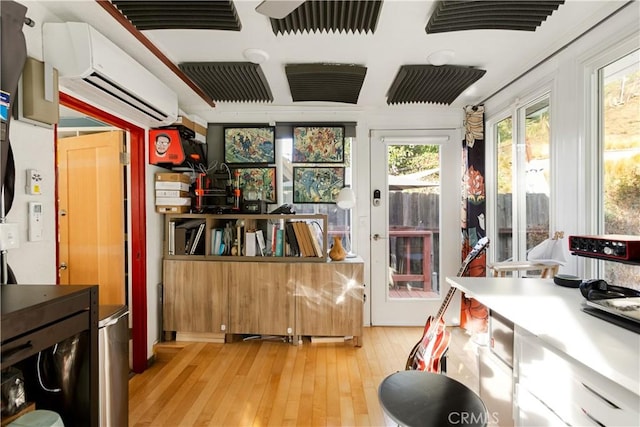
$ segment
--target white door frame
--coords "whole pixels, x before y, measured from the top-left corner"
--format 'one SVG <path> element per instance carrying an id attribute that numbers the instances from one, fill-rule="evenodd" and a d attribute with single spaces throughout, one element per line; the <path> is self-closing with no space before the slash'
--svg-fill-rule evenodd
<path id="1" fill-rule="evenodd" d="M 461 154 L 462 134 L 461 129 L 443 129 L 405 130 L 371 130 L 370 159 L 371 199 L 375 190 L 381 190 L 380 206 L 371 205 L 370 275 L 371 279 L 370 295 L 371 299 L 371 325 L 408 326 L 423 326 L 428 316 L 436 313 L 449 288 L 445 278 L 456 274 L 460 264 L 461 233 L 460 210 L 461 190 Z M 386 169 L 388 164 L 386 144 L 420 144 L 441 144 L 440 157 L 441 165 L 446 165 L 441 171 L 440 225 L 441 229 L 439 279 L 440 298 L 435 299 L 392 299 L 388 297 L 388 232 L 388 174 L 379 172 Z M 445 318 L 448 323 L 457 323 L 459 316 L 459 297 L 453 300 Z M 372 237 L 377 234 L 377 241 Z"/>

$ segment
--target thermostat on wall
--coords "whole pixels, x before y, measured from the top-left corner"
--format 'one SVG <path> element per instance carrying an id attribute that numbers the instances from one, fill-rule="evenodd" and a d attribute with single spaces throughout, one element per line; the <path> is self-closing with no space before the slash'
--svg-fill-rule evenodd
<path id="1" fill-rule="evenodd" d="M 39 170 L 32 169 L 26 169 L 26 193 L 33 195 L 40 195 L 41 193 L 42 176 Z"/>

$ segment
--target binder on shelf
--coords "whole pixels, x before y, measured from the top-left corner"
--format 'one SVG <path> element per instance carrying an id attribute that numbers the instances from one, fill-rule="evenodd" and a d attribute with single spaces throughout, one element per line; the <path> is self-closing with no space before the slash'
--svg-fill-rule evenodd
<path id="1" fill-rule="evenodd" d="M 259 251 L 261 256 L 265 256 L 266 248 L 266 243 L 264 237 L 263 231 L 259 228 L 256 232 L 256 238 L 258 246 Z"/>
<path id="2" fill-rule="evenodd" d="M 174 255 L 184 255 L 186 254 L 185 250 L 187 241 L 187 229 L 183 228 L 175 228 L 174 245 Z"/>

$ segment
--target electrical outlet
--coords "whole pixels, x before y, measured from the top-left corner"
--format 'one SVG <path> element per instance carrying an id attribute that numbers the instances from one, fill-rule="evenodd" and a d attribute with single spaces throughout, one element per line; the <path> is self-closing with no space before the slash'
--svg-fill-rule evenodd
<path id="1" fill-rule="evenodd" d="M 4 251 L 10 249 L 18 248 L 19 246 L 18 223 L 0 223 L 0 250 Z"/>

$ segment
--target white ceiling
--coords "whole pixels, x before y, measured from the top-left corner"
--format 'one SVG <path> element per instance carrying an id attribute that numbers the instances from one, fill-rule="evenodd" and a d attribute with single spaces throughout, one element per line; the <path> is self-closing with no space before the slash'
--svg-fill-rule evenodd
<path id="1" fill-rule="evenodd" d="M 174 63 L 201 61 L 244 61 L 243 51 L 251 47 L 268 52 L 269 59 L 261 65 L 274 97 L 274 103 L 218 103 L 213 109 L 173 73 L 94 1 L 48 1 L 41 2 L 22 1 L 27 7 L 33 2 L 45 7 L 50 20 L 87 22 L 109 38 L 161 79 L 178 94 L 180 107 L 186 114 L 194 114 L 208 122 L 216 122 L 216 112 L 252 112 L 277 109 L 281 110 L 327 108 L 334 110 L 401 109 L 402 105 L 386 106 L 386 94 L 400 66 L 414 64 L 428 64 L 427 57 L 437 50 L 450 49 L 456 53 L 450 64 L 477 67 L 488 72 L 472 86 L 474 93 L 461 95 L 451 106 L 458 108 L 482 101 L 624 5 L 627 1 L 566 0 L 535 32 L 492 30 L 480 30 L 426 34 L 425 27 L 436 2 L 412 0 L 384 0 L 375 34 L 325 33 L 274 35 L 268 18 L 254 11 L 260 1 L 236 0 L 235 4 L 242 26 L 242 31 L 180 30 L 155 30 L 142 32 Z M 284 69 L 285 64 L 335 63 L 364 65 L 368 69 L 357 105 L 313 102 L 293 103 Z"/>

